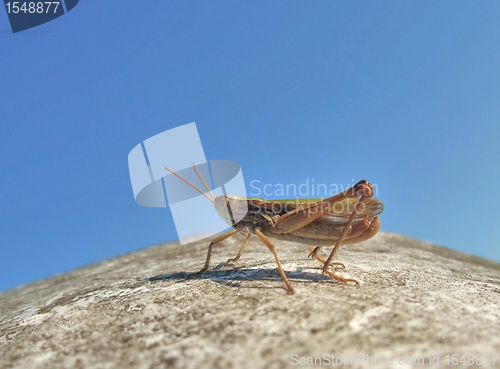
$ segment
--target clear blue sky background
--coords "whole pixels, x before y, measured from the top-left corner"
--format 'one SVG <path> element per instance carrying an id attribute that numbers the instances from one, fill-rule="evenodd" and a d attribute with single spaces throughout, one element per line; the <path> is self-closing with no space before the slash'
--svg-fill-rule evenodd
<path id="1" fill-rule="evenodd" d="M 0 291 L 103 259 L 177 238 L 169 209 L 144 208 L 134 203 L 126 156 L 141 141 L 170 128 L 196 121 L 207 159 L 231 159 L 241 164 L 247 187 L 255 178 L 265 183 L 302 183 L 314 177 L 315 183 L 350 183 L 365 178 L 379 186 L 378 197 L 387 205 L 381 218 L 383 231 L 395 232 L 491 259 L 500 261 L 499 191 L 500 87 L 500 1 L 271 1 L 139 1 L 82 1 L 69 13 L 49 23 L 18 34 L 11 34 L 6 12 L 0 10 Z M 157 262 L 169 267 L 167 258 Z"/>

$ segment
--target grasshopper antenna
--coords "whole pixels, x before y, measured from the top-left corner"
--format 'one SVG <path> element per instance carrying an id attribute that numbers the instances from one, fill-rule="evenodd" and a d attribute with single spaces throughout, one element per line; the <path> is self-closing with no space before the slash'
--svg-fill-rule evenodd
<path id="1" fill-rule="evenodd" d="M 194 162 L 193 163 L 193 167 L 195 171 L 201 180 L 203 184 L 210 194 L 212 198 L 212 202 L 214 198 L 215 200 L 215 197 L 211 190 L 210 189 L 207 185 L 203 178 L 199 172 Z"/>
<path id="2" fill-rule="evenodd" d="M 193 188 L 199 192 L 212 202 L 213 202 L 215 197 L 213 198 L 212 198 L 207 195 L 202 191 L 184 178 L 178 174 L 174 171 L 167 167 L 164 168 L 173 174 L 180 179 Z M 196 167 L 193 162 L 193 167 L 205 186 L 212 196 L 214 196 L 213 194 L 208 187 L 196 168 Z"/>

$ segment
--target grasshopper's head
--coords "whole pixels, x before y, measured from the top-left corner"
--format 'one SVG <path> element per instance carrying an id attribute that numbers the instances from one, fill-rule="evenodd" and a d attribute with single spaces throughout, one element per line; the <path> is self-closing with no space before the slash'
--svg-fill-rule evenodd
<path id="1" fill-rule="evenodd" d="M 220 195 L 215 197 L 213 203 L 216 210 L 220 216 L 228 225 L 233 226 L 237 223 L 244 218 L 248 211 L 248 202 L 246 198 L 230 195 Z"/>
<path id="2" fill-rule="evenodd" d="M 246 198 L 230 195 L 222 195 L 215 197 L 203 178 L 197 169 L 195 164 L 193 162 L 193 168 L 210 195 L 210 196 L 202 191 L 193 184 L 168 167 L 164 168 L 200 193 L 213 203 L 217 212 L 228 225 L 233 226 L 245 217 L 248 211 L 248 199 Z"/>

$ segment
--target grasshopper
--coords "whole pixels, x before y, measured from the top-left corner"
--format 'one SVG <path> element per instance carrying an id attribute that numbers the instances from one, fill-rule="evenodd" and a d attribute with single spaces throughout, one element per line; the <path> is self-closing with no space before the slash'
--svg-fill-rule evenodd
<path id="1" fill-rule="evenodd" d="M 338 265 L 345 268 L 342 263 L 333 262 L 333 258 L 342 244 L 353 244 L 362 242 L 374 236 L 380 228 L 380 221 L 378 216 L 383 210 L 383 203 L 379 200 L 373 198 L 373 185 L 363 179 L 350 188 L 327 199 L 266 200 L 258 198 L 248 198 L 230 195 L 222 195 L 215 197 L 193 162 L 193 168 L 210 195 L 208 195 L 168 167 L 166 169 L 210 200 L 223 220 L 233 228 L 215 238 L 209 245 L 205 265 L 199 272 L 190 274 L 190 276 L 198 276 L 208 270 L 213 246 L 237 233 L 241 233 L 246 237 L 236 256 L 226 262 L 237 262 L 241 256 L 251 236 L 256 235 L 268 248 L 273 254 L 280 274 L 290 294 L 295 294 L 284 272 L 273 244 L 269 238 L 302 243 L 308 245 L 310 252 L 309 257 L 313 257 L 323 264 L 322 273 L 328 275 L 334 279 L 344 283 L 351 282 L 359 284 L 356 280 L 343 278 L 330 271 L 331 265 Z M 318 254 L 322 246 L 335 246 L 326 261 L 322 258 Z M 235 222 L 231 213 L 236 209 L 239 214 L 242 210 L 245 215 L 242 220 Z M 309 245 L 316 245 L 314 249 Z"/>

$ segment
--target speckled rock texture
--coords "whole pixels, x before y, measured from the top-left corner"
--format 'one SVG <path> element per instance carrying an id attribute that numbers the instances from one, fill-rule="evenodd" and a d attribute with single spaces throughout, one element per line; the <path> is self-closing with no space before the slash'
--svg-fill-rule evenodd
<path id="1" fill-rule="evenodd" d="M 321 274 L 320 263 L 307 257 L 309 253 L 305 245 L 283 242 L 275 242 L 282 264 L 297 294 L 289 296 L 276 268 L 273 256 L 254 236 L 237 265 L 225 264 L 227 259 L 236 255 L 243 238 L 238 235 L 216 246 L 212 260 L 212 269 L 200 278 L 186 279 L 187 273 L 199 270 L 203 266 L 209 239 L 182 246 L 175 242 L 155 246 L 14 289 L 0 294 L 0 368 L 281 368 L 327 366 L 344 361 L 341 367 L 409 367 L 468 367 L 471 362 L 448 365 L 446 355 L 461 360 L 463 354 L 474 355 L 474 363 L 478 365 L 477 354 L 482 354 L 480 367 L 500 367 L 500 357 L 493 366 L 494 355 L 486 359 L 486 354 L 500 354 L 500 264 L 401 236 L 381 232 L 376 237 L 361 244 L 343 247 L 336 258 L 347 266 L 345 270 L 336 269 L 339 275 L 359 280 L 360 286 L 339 283 Z"/>

